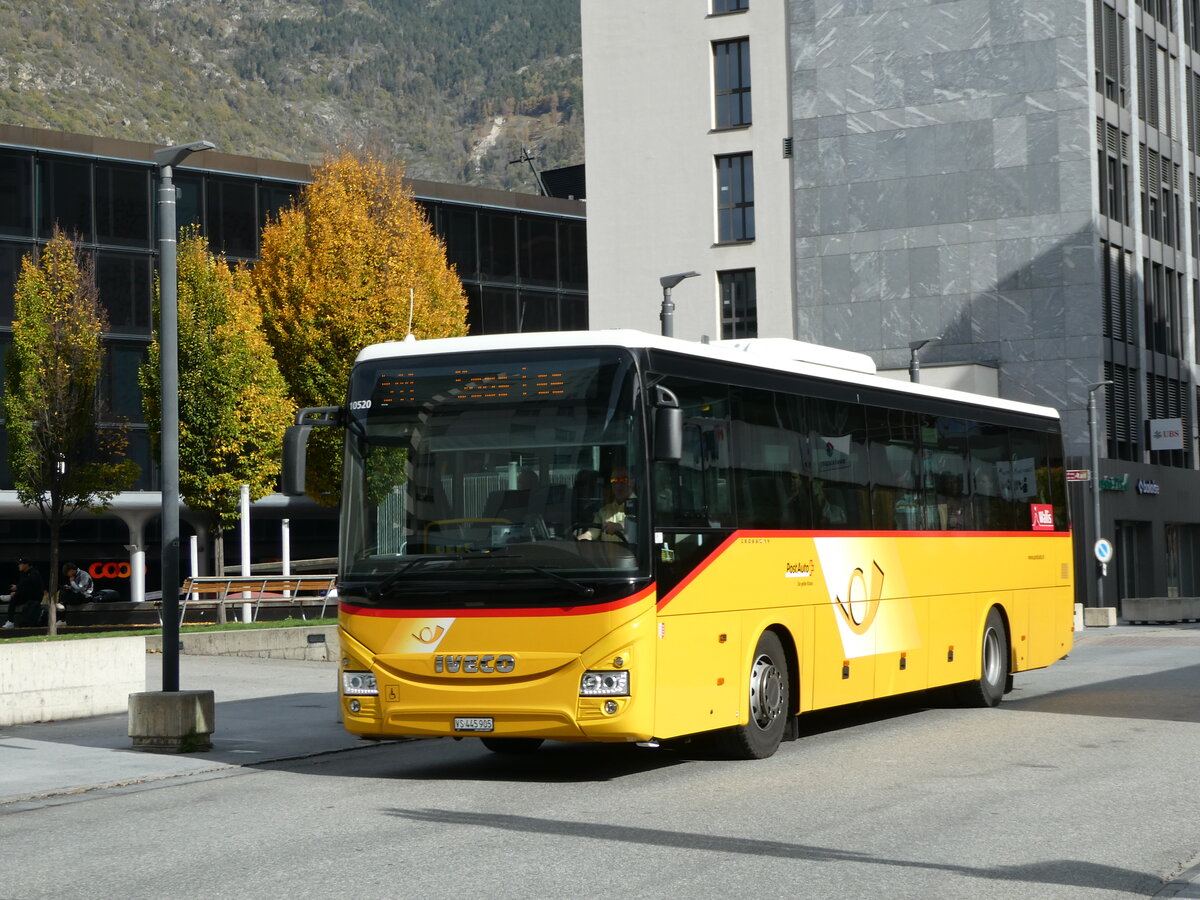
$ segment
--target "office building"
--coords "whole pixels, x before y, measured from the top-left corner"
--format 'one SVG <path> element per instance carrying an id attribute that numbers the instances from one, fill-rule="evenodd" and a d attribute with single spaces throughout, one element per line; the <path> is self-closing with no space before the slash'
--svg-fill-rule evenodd
<path id="1" fill-rule="evenodd" d="M 109 318 L 104 398 L 114 414 L 130 422 L 130 453 L 142 470 L 134 489 L 116 497 L 112 515 L 80 517 L 66 532 L 62 558 L 112 563 L 105 571 L 129 573 L 127 545 L 146 555 L 149 588 L 157 588 L 157 464 L 151 455 L 136 377 L 150 339 L 153 284 L 158 245 L 154 145 L 0 125 L 0 351 L 9 343 L 13 310 L 13 291 L 22 258 L 48 241 L 56 222 L 93 256 L 99 293 Z M 585 216 L 583 202 L 411 180 L 410 187 L 445 245 L 468 296 L 468 323 L 472 334 L 588 328 Z M 192 156 L 175 171 L 178 224 L 198 223 L 214 248 L 233 261 L 254 261 L 262 226 L 269 216 L 288 205 L 313 173 L 308 165 L 208 152 Z M 333 556 L 336 546 L 336 526 L 328 512 L 310 503 L 273 496 L 254 505 L 254 561 L 280 557 L 280 518 L 292 517 L 293 558 Z M 0 431 L 0 563 L 23 556 L 43 561 L 49 556 L 46 529 L 31 525 L 36 513 L 20 506 L 13 491 L 4 432 Z M 236 535 L 225 552 L 230 564 L 238 560 Z M 97 582 L 128 595 L 128 584 Z"/>
<path id="2" fill-rule="evenodd" d="M 1197 342 L 1200 164 L 1200 25 L 1196 0 L 694 0 L 618 2 L 582 5 L 588 121 L 589 246 L 592 294 L 621 299 L 593 309 L 593 328 L 628 321 L 656 328 L 659 277 L 693 269 L 701 274 L 676 286 L 677 337 L 791 337 L 869 353 L 880 368 L 904 377 L 915 358 L 925 381 L 1056 407 L 1063 417 L 1071 469 L 1091 470 L 1087 400 L 1097 399 L 1102 512 L 1099 533 L 1116 544 L 1116 560 L 1102 586 L 1107 604 L 1128 596 L 1200 595 L 1200 473 L 1196 472 Z M 1096 603 L 1098 570 L 1093 557 L 1092 480 L 1072 487 L 1080 600 Z"/>

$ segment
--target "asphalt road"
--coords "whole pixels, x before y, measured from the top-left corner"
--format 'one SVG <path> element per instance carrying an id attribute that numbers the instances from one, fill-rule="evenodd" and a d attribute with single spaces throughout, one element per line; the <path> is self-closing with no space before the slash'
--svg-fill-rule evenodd
<path id="1" fill-rule="evenodd" d="M 1118 633 L 1087 633 L 1067 660 L 1045 671 L 1018 675 L 1015 690 L 997 710 L 962 710 L 920 698 L 807 717 L 803 737 L 764 762 L 713 760 L 692 745 L 647 750 L 553 744 L 526 758 L 495 757 L 473 741 L 425 741 L 361 747 L 290 761 L 222 768 L 0 810 L 0 898 L 337 897 L 544 897 L 1035 898 L 1200 897 L 1189 882 L 1200 859 L 1200 629 L 1122 630 Z"/>

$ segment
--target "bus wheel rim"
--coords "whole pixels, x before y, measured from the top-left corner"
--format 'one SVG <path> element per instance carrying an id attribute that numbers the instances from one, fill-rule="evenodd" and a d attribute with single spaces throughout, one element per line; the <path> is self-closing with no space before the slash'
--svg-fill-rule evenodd
<path id="1" fill-rule="evenodd" d="M 999 637 L 994 629 L 988 629 L 985 635 L 983 649 L 983 671 L 984 679 L 987 683 L 994 684 L 999 680 L 1001 667 L 1001 655 Z"/>
<path id="2" fill-rule="evenodd" d="M 760 729 L 766 730 L 782 713 L 784 694 L 783 678 L 781 673 L 769 656 L 764 654 L 757 657 L 752 669 L 750 698 L 752 719 Z"/>

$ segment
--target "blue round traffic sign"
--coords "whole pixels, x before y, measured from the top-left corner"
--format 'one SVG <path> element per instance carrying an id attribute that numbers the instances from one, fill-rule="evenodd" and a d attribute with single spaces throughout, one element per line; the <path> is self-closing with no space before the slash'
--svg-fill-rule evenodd
<path id="1" fill-rule="evenodd" d="M 1094 547 L 1094 554 L 1096 559 L 1101 563 L 1107 563 L 1112 561 L 1114 553 L 1113 545 L 1106 539 L 1101 538 L 1096 541 Z"/>

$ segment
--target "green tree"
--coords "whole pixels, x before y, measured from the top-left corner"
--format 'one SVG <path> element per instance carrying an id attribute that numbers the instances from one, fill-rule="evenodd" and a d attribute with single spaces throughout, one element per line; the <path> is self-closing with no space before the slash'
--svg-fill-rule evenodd
<path id="1" fill-rule="evenodd" d="M 180 495 L 189 508 L 207 515 L 213 530 L 214 564 L 218 573 L 223 571 L 223 532 L 238 520 L 240 485 L 249 485 L 251 500 L 273 492 L 280 467 L 282 436 L 295 411 L 263 331 L 261 315 L 250 293 L 248 274 L 209 253 L 204 237 L 195 226 L 182 230 L 178 248 L 178 322 Z M 160 345 L 155 334 L 146 362 L 138 372 L 147 423 L 156 447 L 161 435 Z M 158 292 L 156 283 L 156 321 L 158 314 Z"/>
<path id="2" fill-rule="evenodd" d="M 353 360 L 363 347 L 380 341 L 404 339 L 410 332 L 422 339 L 466 334 L 466 299 L 458 277 L 446 261 L 444 247 L 403 181 L 403 169 L 372 156 L 342 152 L 315 171 L 313 184 L 304 190 L 294 205 L 264 229 L 260 259 L 251 274 L 268 335 L 293 398 L 299 407 L 339 405 L 344 401 Z M 340 494 L 340 437 L 320 428 L 311 441 L 307 491 L 320 502 L 334 506 Z"/>
<path id="3" fill-rule="evenodd" d="M 106 354 L 102 339 L 107 320 L 99 299 L 91 262 L 58 228 L 38 259 L 25 256 L 16 286 L 12 344 L 7 357 L 6 390 L 3 403 L 8 433 L 10 466 L 21 503 L 38 509 L 50 530 L 50 568 L 48 582 L 51 601 L 57 596 L 61 531 L 64 525 L 84 510 L 104 511 L 116 493 L 131 486 L 139 473 L 136 463 L 124 457 L 127 441 L 124 426 L 106 417 L 99 388 Z M 50 601 L 49 634 L 57 633 L 56 605 Z"/>

